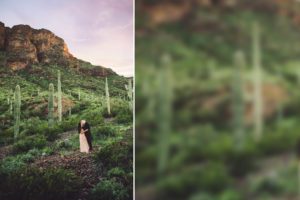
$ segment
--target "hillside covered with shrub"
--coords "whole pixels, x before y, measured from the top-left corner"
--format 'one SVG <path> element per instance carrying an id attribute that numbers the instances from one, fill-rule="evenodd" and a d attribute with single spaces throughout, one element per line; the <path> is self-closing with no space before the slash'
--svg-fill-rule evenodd
<path id="1" fill-rule="evenodd" d="M 0 173 L 1 180 L 0 189 L 0 199 L 117 199 L 121 200 L 132 199 L 133 170 L 132 117 L 132 79 L 121 76 L 109 69 L 80 60 L 69 53 L 63 40 L 47 30 L 36 30 L 26 25 L 20 25 L 5 29 L 4 35 L 0 30 L 0 40 L 4 38 L 3 46 L 0 46 Z M 93 139 L 94 151 L 89 154 L 79 153 L 79 137 L 77 131 L 77 125 L 81 119 L 85 119 L 90 124 Z"/>

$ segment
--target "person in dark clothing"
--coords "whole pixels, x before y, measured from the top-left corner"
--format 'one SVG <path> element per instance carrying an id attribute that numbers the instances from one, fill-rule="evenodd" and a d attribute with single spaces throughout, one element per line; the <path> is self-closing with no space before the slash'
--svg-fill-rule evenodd
<path id="1" fill-rule="evenodd" d="M 92 138 L 91 131 L 89 123 L 84 120 L 81 120 L 78 124 L 78 131 L 79 135 L 83 130 L 83 132 L 87 140 L 87 142 L 89 146 L 89 151 L 92 151 L 93 150 L 92 145 Z"/>

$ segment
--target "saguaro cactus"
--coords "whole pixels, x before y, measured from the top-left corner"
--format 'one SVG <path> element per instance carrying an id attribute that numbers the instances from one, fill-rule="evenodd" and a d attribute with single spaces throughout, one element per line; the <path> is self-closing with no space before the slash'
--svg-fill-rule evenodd
<path id="1" fill-rule="evenodd" d="M 256 141 L 260 140 L 262 134 L 263 128 L 263 111 L 262 90 L 262 78 L 261 59 L 260 38 L 260 32 L 258 24 L 254 23 L 253 26 L 253 65 L 254 71 L 253 75 L 254 95 L 254 132 Z"/>
<path id="2" fill-rule="evenodd" d="M 21 98 L 20 87 L 18 84 L 15 89 L 15 93 L 14 106 L 14 117 L 15 121 L 14 130 L 14 136 L 15 140 L 17 138 L 19 134 L 20 120 L 21 104 Z"/>
<path id="3" fill-rule="evenodd" d="M 109 115 L 111 115 L 110 100 L 109 91 L 107 78 L 106 76 L 105 89 L 106 96 L 107 110 Z"/>
<path id="4" fill-rule="evenodd" d="M 133 96 L 132 81 L 130 80 L 128 80 L 128 85 L 125 85 L 125 87 L 127 91 L 127 95 L 129 99 L 129 106 L 132 111 L 133 105 Z"/>
<path id="5" fill-rule="evenodd" d="M 244 87 L 243 72 L 245 65 L 245 60 L 244 55 L 242 51 L 237 51 L 234 55 L 234 62 L 235 66 L 234 71 L 234 75 L 232 88 L 233 102 L 232 100 L 233 121 L 233 125 L 235 133 L 237 140 L 237 145 L 241 145 L 243 141 L 244 131 L 244 112 L 245 108 L 244 103 Z"/>
<path id="6" fill-rule="evenodd" d="M 51 82 L 49 85 L 49 90 L 48 105 L 48 123 L 49 127 L 52 127 L 54 123 L 54 86 Z"/>
<path id="7" fill-rule="evenodd" d="M 162 70 L 158 76 L 160 85 L 158 91 L 158 101 L 159 111 L 157 114 L 159 124 L 158 125 L 159 142 L 158 145 L 159 150 L 158 161 L 158 173 L 160 174 L 164 173 L 167 167 L 168 160 L 169 156 L 169 143 L 171 130 L 172 112 L 173 90 L 171 64 L 171 59 L 169 55 L 164 55 L 162 58 L 162 65 L 163 63 Z"/>
<path id="8" fill-rule="evenodd" d="M 69 116 L 73 115 L 72 114 L 72 107 L 70 105 L 69 110 Z M 72 97 L 71 91 L 69 94 L 70 98 Z"/>
<path id="9" fill-rule="evenodd" d="M 58 93 L 57 92 L 58 96 L 58 119 L 60 123 L 62 120 L 62 98 L 61 83 L 61 74 L 59 70 L 58 71 L 58 87 L 57 85 L 58 89 L 57 87 Z"/>

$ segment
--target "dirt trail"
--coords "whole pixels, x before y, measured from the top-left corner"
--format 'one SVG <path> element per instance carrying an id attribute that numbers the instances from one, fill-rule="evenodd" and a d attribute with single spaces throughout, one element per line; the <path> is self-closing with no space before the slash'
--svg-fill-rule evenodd
<path id="1" fill-rule="evenodd" d="M 47 170 L 47 168 L 61 168 L 71 170 L 78 176 L 82 178 L 83 182 L 83 187 L 81 192 L 80 193 L 80 198 L 78 198 L 82 200 L 86 199 L 89 190 L 98 183 L 101 179 L 100 174 L 96 173 L 98 172 L 97 167 L 92 157 L 93 153 L 88 154 L 84 153 L 80 153 L 79 151 L 74 151 L 67 156 L 63 156 L 58 154 L 40 158 L 30 165 L 45 170 Z"/>
<path id="2" fill-rule="evenodd" d="M 93 159 L 93 152 L 88 154 L 79 152 L 79 146 L 77 150 L 68 151 L 68 155 L 64 155 L 57 153 L 53 155 L 42 157 L 40 157 L 33 162 L 30 166 L 41 168 L 39 169 L 47 170 L 47 168 L 61 168 L 71 170 L 78 176 L 82 178 L 83 186 L 82 190 L 78 199 L 83 200 L 87 199 L 87 196 L 91 188 L 95 186 L 101 179 L 100 175 L 98 172 L 97 166 Z M 76 134 L 77 134 L 76 130 L 71 130 L 60 134 L 60 138 L 55 141 L 61 141 L 69 139 Z"/>

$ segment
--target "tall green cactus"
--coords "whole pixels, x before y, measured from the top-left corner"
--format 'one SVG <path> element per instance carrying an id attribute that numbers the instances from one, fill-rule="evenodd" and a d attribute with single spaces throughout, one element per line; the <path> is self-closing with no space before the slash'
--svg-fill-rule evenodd
<path id="1" fill-rule="evenodd" d="M 283 118 L 284 102 L 283 103 L 281 99 L 277 104 L 276 106 L 277 116 L 277 124 L 281 124 L 279 123 L 281 122 Z M 281 72 L 281 68 L 279 65 L 276 69 L 276 73 L 278 80 L 279 78 L 279 82 L 278 84 L 284 80 Z"/>
<path id="2" fill-rule="evenodd" d="M 129 106 L 132 111 L 133 107 L 133 91 L 132 86 L 132 82 L 129 78 L 128 83 L 128 85 L 125 85 L 126 91 L 127 89 L 127 95 L 129 99 Z"/>
<path id="3" fill-rule="evenodd" d="M 14 108 L 14 117 L 15 121 L 14 128 L 14 136 L 15 140 L 17 138 L 19 134 L 20 120 L 21 104 L 21 98 L 20 87 L 18 84 L 15 89 L 15 93 Z"/>
<path id="4" fill-rule="evenodd" d="M 49 127 L 52 127 L 54 123 L 54 86 L 51 82 L 49 85 L 49 89 L 48 104 L 48 123 Z"/>
<path id="5" fill-rule="evenodd" d="M 81 91 L 79 87 L 78 89 L 78 99 L 80 102 L 81 98 Z"/>
<path id="6" fill-rule="evenodd" d="M 70 105 L 69 110 L 69 116 L 73 115 L 72 114 L 72 107 Z M 70 97 L 72 97 L 71 91 L 69 94 Z"/>
<path id="7" fill-rule="evenodd" d="M 109 91 L 107 78 L 106 76 L 105 87 L 106 98 L 107 108 L 108 114 L 111 115 L 110 100 Z"/>
<path id="8" fill-rule="evenodd" d="M 167 167 L 169 157 L 169 153 L 170 143 L 169 145 L 171 130 L 172 112 L 173 90 L 171 64 L 171 59 L 169 55 L 164 55 L 162 58 L 162 67 L 161 71 L 158 76 L 159 80 L 158 98 L 158 102 L 159 110 L 157 114 L 158 122 L 159 122 L 158 127 L 159 140 L 158 143 L 159 152 L 158 161 L 158 173 L 160 174 L 164 173 Z"/>
<path id="9" fill-rule="evenodd" d="M 57 93 L 58 95 L 58 121 L 61 122 L 62 120 L 62 98 L 61 83 L 61 74 L 59 69 L 58 72 L 58 87 L 57 85 L 58 89 L 57 87 L 58 93 Z"/>
<path id="10" fill-rule="evenodd" d="M 253 65 L 254 71 L 253 75 L 254 95 L 254 135 L 257 142 L 261 139 L 263 128 L 263 110 L 262 89 L 262 78 L 261 59 L 260 38 L 260 32 L 258 24 L 254 23 L 253 26 L 253 33 L 252 37 L 253 43 Z"/>
<path id="11" fill-rule="evenodd" d="M 244 100 L 244 87 L 243 72 L 245 65 L 245 60 L 244 55 L 242 51 L 237 51 L 234 55 L 234 64 L 235 62 L 234 75 L 232 88 L 233 94 L 232 108 L 233 114 L 233 125 L 237 141 L 238 146 L 242 146 L 244 137 L 244 113 L 245 109 Z"/>

